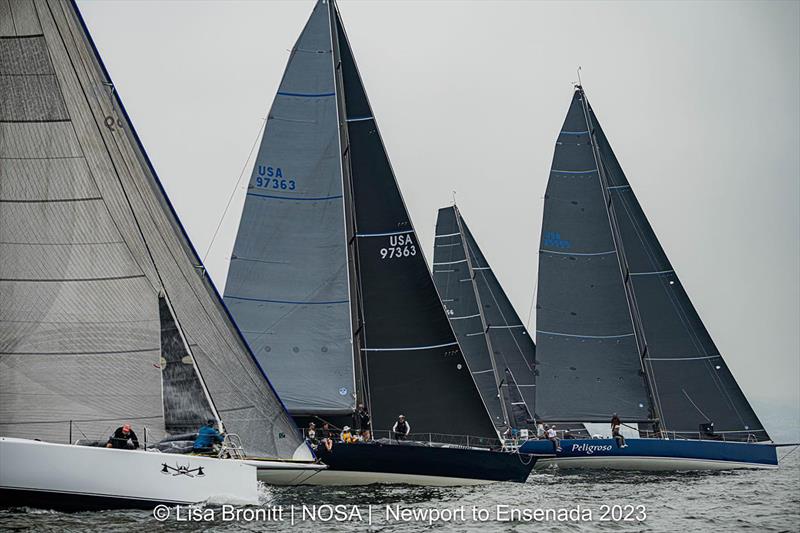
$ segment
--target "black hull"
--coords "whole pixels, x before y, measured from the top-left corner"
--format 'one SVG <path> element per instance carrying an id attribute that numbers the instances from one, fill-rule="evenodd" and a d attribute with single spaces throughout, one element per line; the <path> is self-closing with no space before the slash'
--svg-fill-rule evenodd
<path id="1" fill-rule="evenodd" d="M 12 489 L 2 488 L 0 492 L 0 508 L 28 507 L 68 512 L 99 511 L 117 509 L 139 509 L 150 510 L 161 504 L 171 506 L 176 505 L 176 502 L 122 498 L 84 493 L 54 492 L 19 489 Z"/>
<path id="2" fill-rule="evenodd" d="M 330 453 L 321 453 L 318 457 L 334 471 L 384 473 L 407 476 L 424 476 L 492 482 L 506 481 L 524 483 L 527 479 L 537 460 L 534 456 L 509 452 L 417 445 L 410 443 L 386 443 L 374 442 L 348 444 L 336 443 Z"/>

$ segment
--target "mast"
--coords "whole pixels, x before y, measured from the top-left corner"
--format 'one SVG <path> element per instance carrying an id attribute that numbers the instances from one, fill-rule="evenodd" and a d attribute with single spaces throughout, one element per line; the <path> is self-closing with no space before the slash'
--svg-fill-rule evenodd
<path id="1" fill-rule="evenodd" d="M 352 175 L 346 107 L 343 86 L 342 63 L 339 44 L 337 23 L 338 19 L 338 8 L 334 0 L 328 0 L 328 10 L 330 22 L 337 111 L 337 118 L 343 189 L 343 201 L 345 217 L 345 233 L 347 252 L 348 284 L 350 296 L 352 342 L 356 392 L 356 404 L 364 403 L 368 411 L 372 412 L 368 391 L 367 372 L 365 372 L 366 359 L 362 355 L 366 346 L 363 306 L 359 273 L 358 239 L 356 237 L 358 230 L 354 212 Z"/>
<path id="2" fill-rule="evenodd" d="M 497 363 L 489 334 L 489 328 L 486 322 L 484 311 L 484 307 L 479 292 L 475 284 L 475 272 L 472 263 L 471 254 L 468 247 L 460 213 L 457 206 L 454 201 L 453 207 L 456 220 L 467 265 L 470 281 L 476 300 L 484 337 L 492 367 L 495 380 L 496 392 L 500 397 L 500 402 L 502 414 L 506 427 L 512 426 L 505 400 L 502 395 L 502 385 L 504 378 L 499 375 L 499 368 Z"/>
<path id="3" fill-rule="evenodd" d="M 639 352 L 639 358 L 653 413 L 654 429 L 659 430 L 660 410 L 657 401 L 657 397 L 654 393 L 653 382 L 644 362 L 647 352 L 647 344 L 640 314 L 631 282 L 630 270 L 627 261 L 617 219 L 610 196 L 608 178 L 598 150 L 595 128 L 589 112 L 588 102 L 582 86 L 578 84 L 576 88 L 580 93 L 580 98 L 585 120 L 589 133 L 592 152 L 598 171 L 604 203 L 611 228 L 611 233 L 617 254 L 620 272 L 630 313 L 636 341 Z"/>

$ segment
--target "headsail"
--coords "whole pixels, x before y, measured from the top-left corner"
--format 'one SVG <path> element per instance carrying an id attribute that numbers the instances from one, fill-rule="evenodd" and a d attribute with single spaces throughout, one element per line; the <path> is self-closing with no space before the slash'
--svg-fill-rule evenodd
<path id="1" fill-rule="evenodd" d="M 355 390 L 350 311 L 341 164 L 329 6 L 321 2 L 316 5 L 293 50 L 268 117 L 247 194 L 225 288 L 225 301 L 257 358 L 273 380 L 279 394 L 292 414 L 348 414 L 355 410 Z"/>
<path id="2" fill-rule="evenodd" d="M 630 314 L 620 274 L 618 254 L 612 234 L 582 104 L 582 92 L 576 91 L 557 141 L 545 197 L 539 260 L 539 271 L 536 313 L 537 376 L 536 417 L 544 421 L 607 422 L 614 411 L 627 421 L 646 421 L 652 418 L 648 396 Z"/>
<path id="3" fill-rule="evenodd" d="M 737 383 L 691 302 L 649 223 L 587 100 L 590 123 L 594 130 L 601 167 L 605 174 L 612 209 L 624 250 L 624 272 L 630 284 L 646 350 L 644 359 L 662 429 L 690 438 L 697 435 L 700 424 L 713 424 L 714 433 L 724 435 L 725 440 L 771 440 Z"/>
<path id="4" fill-rule="evenodd" d="M 491 390 L 487 385 L 481 388 L 485 403 L 497 400 L 498 389 L 505 408 L 506 425 L 522 428 L 532 425 L 535 399 L 535 345 L 484 256 L 457 207 L 439 209 L 434 254 L 434 278 L 443 301 L 448 310 L 448 316 L 474 373 L 477 367 L 489 366 L 494 372 L 475 375 L 477 383 L 491 378 Z"/>
<path id="5" fill-rule="evenodd" d="M 162 323 L 158 295 L 167 295 L 171 317 L 180 330 L 228 431 L 239 433 L 250 455 L 290 458 L 303 442 L 227 314 L 162 189 L 107 75 L 74 3 L 56 0 L 41 1 L 15 0 L 0 3 L 0 78 L 4 96 L 0 110 L 0 392 L 0 434 L 65 442 L 70 421 L 87 436 L 102 437 L 126 420 L 147 427 L 152 438 L 162 437 L 170 424 L 165 420 L 162 393 L 161 333 L 170 334 L 169 320 Z M 199 414 L 208 408 L 204 395 L 195 395 Z"/>

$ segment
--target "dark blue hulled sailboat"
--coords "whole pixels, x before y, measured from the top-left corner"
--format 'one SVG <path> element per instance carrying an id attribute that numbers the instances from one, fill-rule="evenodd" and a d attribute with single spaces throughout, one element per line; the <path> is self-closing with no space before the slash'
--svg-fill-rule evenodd
<path id="1" fill-rule="evenodd" d="M 688 297 L 635 196 L 582 90 L 578 85 L 557 143 L 546 194 L 540 251 L 537 307 L 537 387 L 535 417 L 539 422 L 565 427 L 581 424 L 594 434 L 609 435 L 611 418 L 614 413 L 634 432 L 623 449 L 611 438 L 563 440 L 556 457 L 541 462 L 562 467 L 635 469 L 648 470 L 766 468 L 778 465 L 775 447 L 735 380 Z M 521 449 L 534 453 L 553 452 L 553 445 L 546 439 L 524 443 Z"/>
<path id="2" fill-rule="evenodd" d="M 338 445 L 320 458 L 331 467 L 306 481 L 315 484 L 355 484 L 390 482 L 442 485 L 525 480 L 533 466 L 533 457 L 500 450 L 500 441 L 441 305 L 384 147 L 335 3 L 320 0 L 295 46 L 269 115 L 249 186 L 223 297 L 249 344 L 293 416 L 300 421 L 315 417 L 343 425 L 351 420 L 358 403 L 365 403 L 372 416 L 371 427 L 376 442 Z M 402 443 L 385 438 L 399 414 L 406 414 L 413 434 Z"/>

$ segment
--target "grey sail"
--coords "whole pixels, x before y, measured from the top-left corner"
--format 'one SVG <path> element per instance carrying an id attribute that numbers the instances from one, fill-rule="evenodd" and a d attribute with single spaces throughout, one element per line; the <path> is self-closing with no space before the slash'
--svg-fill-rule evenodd
<path id="1" fill-rule="evenodd" d="M 533 415 L 535 399 L 535 344 L 498 281 L 459 210 L 455 206 L 439 209 L 434 252 L 434 278 L 441 297 L 448 310 L 448 316 L 487 405 L 491 406 L 502 401 L 503 405 L 493 411 L 505 416 L 504 425 L 519 428 L 534 426 Z"/>
<path id="2" fill-rule="evenodd" d="M 481 308 L 466 254 L 466 247 L 454 207 L 439 209 L 436 226 L 433 266 L 433 277 L 449 320 L 484 402 L 497 429 L 502 432 L 509 424 L 508 416 L 502 403 L 495 366 L 488 342 L 486 328 L 481 312 Z"/>
<path id="3" fill-rule="evenodd" d="M 623 420 L 647 422 L 653 417 L 634 330 L 620 272 L 620 260 L 614 241 L 582 105 L 582 92 L 576 91 L 557 141 L 545 197 L 539 260 L 538 289 L 536 307 L 537 386 L 535 415 L 537 420 L 575 422 L 606 422 L 615 411 Z"/>
<path id="4" fill-rule="evenodd" d="M 501 286 L 494 272 L 483 254 L 461 213 L 457 211 L 468 250 L 470 254 L 470 265 L 473 272 L 473 280 L 481 299 L 483 313 L 498 375 L 501 379 L 501 391 L 514 427 L 521 428 L 534 426 L 533 413 L 535 408 L 536 386 L 535 364 L 536 348 L 534 341 Z"/>
<path id="5" fill-rule="evenodd" d="M 77 434 L 101 439 L 126 420 L 139 429 L 145 426 L 152 439 L 162 436 L 173 426 L 162 401 L 163 380 L 169 386 L 197 391 L 198 381 L 189 375 L 173 380 L 169 367 L 181 354 L 162 344 L 162 334 L 175 337 L 169 319 L 179 326 L 187 353 L 201 376 L 227 429 L 240 435 L 250 455 L 291 458 L 302 442 L 291 420 L 227 314 L 162 189 L 73 2 L 12 0 L 0 2 L 0 81 L 3 97 L 0 106 L 0 396 L 0 435 L 66 442 L 71 420 Z M 205 395 L 187 394 L 195 420 L 203 417 L 210 407 Z M 169 318 L 160 311 L 159 295 L 165 295 L 171 307 Z"/>
<path id="6" fill-rule="evenodd" d="M 353 348 L 351 330 L 341 163 L 330 22 L 327 4 L 318 2 L 291 53 L 286 70 L 271 109 L 249 185 L 225 287 L 225 301 L 250 346 L 292 414 L 349 414 L 355 409 Z"/>
<path id="7" fill-rule="evenodd" d="M 607 180 L 610 203 L 624 252 L 624 273 L 630 286 L 644 346 L 644 360 L 661 428 L 689 438 L 698 436 L 699 425 L 713 424 L 714 433 L 724 435 L 725 440 L 771 440 L 737 383 L 691 302 L 646 217 L 588 102 L 590 123 L 594 130 L 601 167 Z"/>

